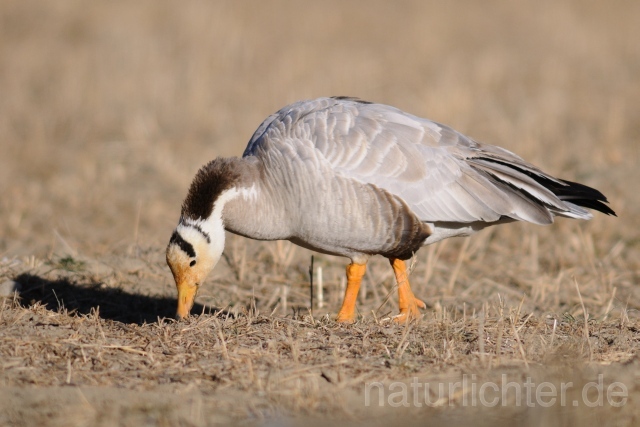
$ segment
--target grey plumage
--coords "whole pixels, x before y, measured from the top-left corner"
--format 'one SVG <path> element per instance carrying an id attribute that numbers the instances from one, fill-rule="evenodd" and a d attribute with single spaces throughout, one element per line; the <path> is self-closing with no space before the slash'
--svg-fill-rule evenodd
<path id="1" fill-rule="evenodd" d="M 590 220 L 591 215 L 583 206 L 614 214 L 603 202 L 607 200 L 598 190 L 554 178 L 505 149 L 475 141 L 444 125 L 420 118 L 386 105 L 366 103 L 350 98 L 321 98 L 293 103 L 267 118 L 254 133 L 240 161 L 255 165 L 262 189 L 258 210 L 266 209 L 288 225 L 284 234 L 281 226 L 274 225 L 279 231 L 269 238 L 284 238 L 319 251 L 354 257 L 363 254 L 399 255 L 405 260 L 424 243 L 430 243 L 456 235 L 468 235 L 490 225 L 518 220 L 550 225 L 556 215 Z M 269 216 L 258 214 L 229 229 L 251 237 L 251 228 L 262 222 L 273 222 Z"/>
<path id="2" fill-rule="evenodd" d="M 396 277 L 400 315 L 394 319 L 401 322 L 419 316 L 419 308 L 426 305 L 411 292 L 404 262 L 422 246 L 450 237 L 470 235 L 488 226 L 520 220 L 540 224 L 551 224 L 556 216 L 591 219 L 590 208 L 615 216 L 601 192 L 584 185 L 554 178 L 507 150 L 475 141 L 446 126 L 405 113 L 393 107 L 339 97 L 297 102 L 268 117 L 256 130 L 241 158 L 214 159 L 197 173 L 182 207 L 181 218 L 167 249 L 167 259 L 178 288 L 178 318 L 187 317 L 200 285 L 219 260 L 224 248 L 225 230 L 255 239 L 266 240 L 286 239 L 301 246 L 321 252 L 349 257 L 352 263 L 347 267 L 347 289 L 337 320 L 342 322 L 355 321 L 355 301 L 368 258 L 375 253 L 389 258 Z"/>

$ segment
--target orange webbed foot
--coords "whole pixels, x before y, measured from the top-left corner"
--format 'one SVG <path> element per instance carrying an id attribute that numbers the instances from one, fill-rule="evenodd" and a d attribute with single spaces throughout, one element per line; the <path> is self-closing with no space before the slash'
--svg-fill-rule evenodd
<path id="1" fill-rule="evenodd" d="M 351 313 L 345 313 L 341 310 L 338 314 L 336 318 L 336 322 L 341 323 L 354 323 L 355 321 L 355 310 Z"/>
<path id="2" fill-rule="evenodd" d="M 404 323 L 415 319 L 419 319 L 421 315 L 419 308 L 425 309 L 426 305 L 423 301 L 415 297 L 411 289 L 406 268 L 405 262 L 399 259 L 390 259 L 390 262 L 394 270 L 398 287 L 398 298 L 400 313 L 399 315 L 393 317 L 393 320 L 398 323 Z"/>
<path id="3" fill-rule="evenodd" d="M 415 319 L 419 319 L 422 315 L 419 308 L 426 309 L 426 305 L 423 301 L 419 299 L 412 295 L 413 298 L 408 301 L 406 306 L 400 306 L 400 314 L 393 317 L 394 322 L 400 323 L 404 323 Z"/>

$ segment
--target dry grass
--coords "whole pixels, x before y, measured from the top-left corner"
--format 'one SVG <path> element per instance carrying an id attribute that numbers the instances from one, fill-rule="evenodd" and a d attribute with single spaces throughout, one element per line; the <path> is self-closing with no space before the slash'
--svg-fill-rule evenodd
<path id="1" fill-rule="evenodd" d="M 19 299 L 0 300 L 0 424 L 101 425 L 176 425 L 307 423 L 329 418 L 346 423 L 366 422 L 387 425 L 392 421 L 505 425 L 636 425 L 640 392 L 638 360 L 640 291 L 640 200 L 636 192 L 640 154 L 640 95 L 639 6 L 632 2 L 430 3 L 345 2 L 299 3 L 191 2 L 188 7 L 169 2 L 105 3 L 5 1 L 0 9 L 0 281 L 14 279 L 24 286 Z M 238 155 L 261 119 L 290 101 L 324 95 L 351 95 L 386 103 L 451 125 L 475 138 L 510 148 L 552 173 L 598 187 L 609 197 L 620 218 L 598 217 L 587 223 L 562 220 L 550 228 L 515 224 L 486 231 L 469 239 L 444 242 L 419 252 L 411 277 L 414 290 L 429 305 L 422 320 L 405 328 L 382 320 L 396 311 L 393 276 L 385 259 L 371 262 L 359 306 L 361 318 L 354 326 L 339 326 L 331 320 L 340 303 L 343 259 L 315 255 L 315 265 L 323 268 L 325 308 L 309 310 L 309 252 L 285 243 L 259 243 L 229 235 L 224 261 L 215 270 L 198 300 L 201 314 L 185 322 L 172 321 L 176 297 L 162 254 L 190 178 L 203 161 L 221 155 Z M 501 381 L 503 373 L 512 382 L 575 383 L 569 398 L 581 404 L 526 407 L 511 401 L 493 408 L 469 404 L 475 392 L 465 386 L 449 393 L 433 407 L 365 406 L 366 383 L 410 384 L 412 380 L 449 385 L 471 375 L 478 384 Z M 602 373 L 605 387 L 617 381 L 625 384 L 630 395 L 624 407 L 587 407 L 580 395 L 581 386 L 596 379 Z"/>

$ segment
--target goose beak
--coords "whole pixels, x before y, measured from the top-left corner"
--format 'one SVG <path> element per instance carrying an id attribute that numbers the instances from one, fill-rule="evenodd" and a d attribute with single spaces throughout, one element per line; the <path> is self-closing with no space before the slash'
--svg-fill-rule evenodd
<path id="1" fill-rule="evenodd" d="M 198 286 L 190 283 L 186 280 L 182 280 L 177 283 L 178 297 L 177 313 L 176 314 L 177 318 L 180 320 L 187 318 L 194 303 L 195 298 L 198 290 Z"/>

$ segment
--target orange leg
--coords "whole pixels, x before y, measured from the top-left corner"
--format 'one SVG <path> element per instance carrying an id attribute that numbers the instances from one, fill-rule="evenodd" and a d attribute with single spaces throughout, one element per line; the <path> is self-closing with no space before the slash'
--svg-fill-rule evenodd
<path id="1" fill-rule="evenodd" d="M 356 302 L 362 279 L 366 271 L 366 264 L 357 264 L 353 263 L 348 265 L 346 269 L 347 279 L 347 285 L 342 306 L 339 312 L 336 320 L 339 322 L 353 322 L 355 319 L 355 308 Z"/>
<path id="2" fill-rule="evenodd" d="M 426 308 L 426 304 L 422 301 L 416 298 L 410 287 L 405 262 L 399 259 L 392 259 L 389 260 L 393 268 L 398 286 L 398 295 L 400 314 L 394 317 L 394 320 L 399 323 L 403 323 L 409 320 L 420 318 L 421 314 L 418 308 Z"/>

